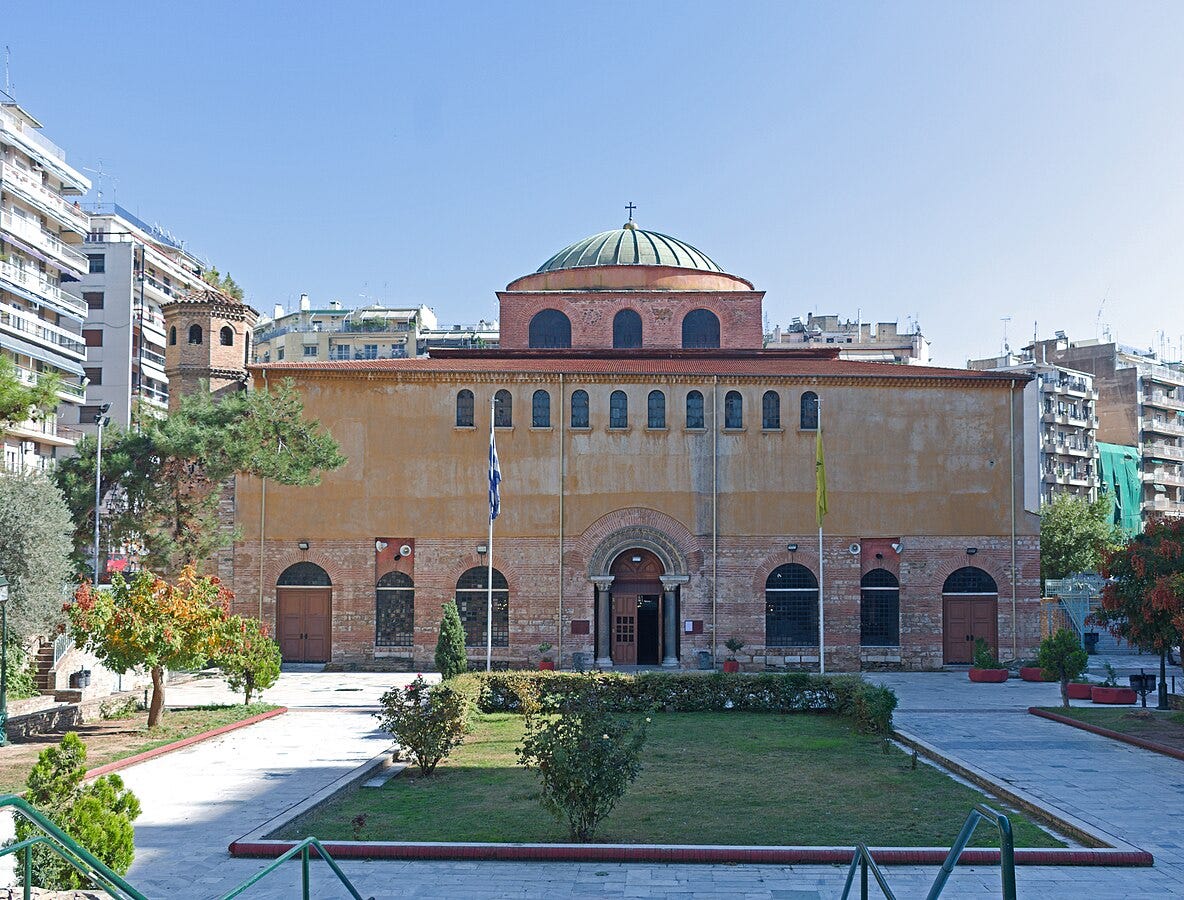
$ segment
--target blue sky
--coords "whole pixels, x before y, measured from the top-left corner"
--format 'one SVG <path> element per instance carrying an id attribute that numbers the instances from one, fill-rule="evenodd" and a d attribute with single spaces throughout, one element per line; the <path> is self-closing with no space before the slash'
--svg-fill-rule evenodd
<path id="1" fill-rule="evenodd" d="M 1184 256 L 1179 250 L 1184 209 L 1184 72 L 1179 53 L 1184 4 L 1058 3 L 492 3 L 104 2 L 44 2 L 7 5 L 0 21 L 0 43 L 11 47 L 13 91 L 75 164 L 112 172 L 104 197 L 162 224 L 239 281 L 258 310 L 293 303 L 303 290 L 319 301 L 426 303 L 447 323 L 496 316 L 495 291 L 577 238 L 620 225 L 629 200 L 642 227 L 676 235 L 766 291 L 766 314 L 774 324 L 811 311 L 902 322 L 916 315 L 943 365 L 999 352 L 1006 315 L 1013 346 L 1061 328 L 1077 339 L 1098 335 L 1098 311 L 1120 341 L 1158 349 L 1162 329 L 1176 359 L 1184 328 Z"/>

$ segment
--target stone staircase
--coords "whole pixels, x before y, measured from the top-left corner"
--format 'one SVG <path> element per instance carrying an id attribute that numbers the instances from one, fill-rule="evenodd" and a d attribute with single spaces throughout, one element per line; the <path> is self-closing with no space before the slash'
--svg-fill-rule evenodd
<path id="1" fill-rule="evenodd" d="M 36 667 L 35 684 L 41 694 L 54 694 L 56 687 L 56 674 L 53 670 L 55 661 L 54 656 L 54 645 L 51 641 L 41 644 L 36 657 Z"/>

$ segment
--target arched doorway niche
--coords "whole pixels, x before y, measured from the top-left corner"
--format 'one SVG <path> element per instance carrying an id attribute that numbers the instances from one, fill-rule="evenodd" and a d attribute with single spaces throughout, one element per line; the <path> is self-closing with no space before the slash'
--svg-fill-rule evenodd
<path id="1" fill-rule="evenodd" d="M 276 633 L 284 662 L 327 662 L 331 659 L 332 603 L 332 583 L 329 575 L 320 565 L 307 561 L 301 561 L 287 567 L 277 579 L 276 594 Z"/>

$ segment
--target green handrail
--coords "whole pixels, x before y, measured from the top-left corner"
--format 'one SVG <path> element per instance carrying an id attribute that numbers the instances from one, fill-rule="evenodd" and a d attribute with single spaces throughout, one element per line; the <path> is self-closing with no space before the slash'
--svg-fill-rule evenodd
<path id="1" fill-rule="evenodd" d="M 990 821 L 1000 833 L 1000 851 L 1001 895 L 1004 900 L 1017 900 L 1013 834 L 1008 817 L 983 804 L 978 804 L 970 812 L 956 840 L 949 851 L 925 900 L 936 900 L 942 893 L 957 862 L 970 840 L 979 822 L 985 820 Z M 887 900 L 897 900 L 889 887 L 882 871 L 865 845 L 858 844 L 850 866 L 841 900 L 847 900 L 852 888 L 856 871 L 861 872 L 861 900 L 868 900 L 869 892 L 868 871 L 872 874 Z"/>
<path id="2" fill-rule="evenodd" d="M 300 853 L 302 870 L 302 900 L 311 900 L 310 887 L 310 848 L 314 848 L 318 856 L 327 863 L 350 894 L 356 900 L 364 900 L 354 886 L 319 840 L 314 837 L 309 837 L 287 851 L 247 881 L 221 897 L 220 900 L 229 900 L 236 897 L 277 869 L 285 862 Z M 372 897 L 367 900 L 376 900 Z"/>

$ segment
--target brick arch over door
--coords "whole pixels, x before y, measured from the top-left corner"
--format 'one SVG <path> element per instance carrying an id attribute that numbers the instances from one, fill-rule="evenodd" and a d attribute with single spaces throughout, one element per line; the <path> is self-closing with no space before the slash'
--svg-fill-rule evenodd
<path id="1" fill-rule="evenodd" d="M 700 561 L 700 549 L 694 537 L 683 524 L 669 515 L 647 508 L 625 508 L 602 516 L 572 542 L 574 550 L 587 562 L 587 573 L 590 577 L 608 575 L 613 561 L 620 553 L 636 548 L 650 550 L 661 560 L 669 575 L 687 575 L 696 568 Z"/>
<path id="2" fill-rule="evenodd" d="M 276 585 L 281 574 L 292 565 L 301 562 L 308 562 L 313 563 L 325 570 L 329 577 L 333 587 L 338 587 L 348 580 L 346 572 L 342 567 L 338 558 L 313 551 L 295 551 L 281 560 L 267 563 L 264 569 L 264 576 L 265 596 L 270 591 L 273 598 Z"/>
<path id="3" fill-rule="evenodd" d="M 944 561 L 937 565 L 928 581 L 933 591 L 940 596 L 947 578 L 954 572 L 966 566 L 983 570 L 995 580 L 999 597 L 1010 596 L 1011 581 L 1008 567 L 998 564 L 994 560 L 982 559 L 982 552 L 972 557 L 959 552 L 950 554 L 948 561 Z M 908 585 L 915 592 L 920 586 L 914 582 Z M 909 553 L 906 545 L 904 552 Z M 902 578 L 902 588 L 905 580 Z"/>

